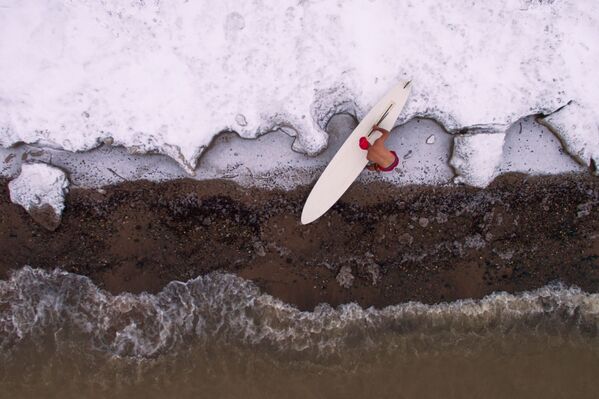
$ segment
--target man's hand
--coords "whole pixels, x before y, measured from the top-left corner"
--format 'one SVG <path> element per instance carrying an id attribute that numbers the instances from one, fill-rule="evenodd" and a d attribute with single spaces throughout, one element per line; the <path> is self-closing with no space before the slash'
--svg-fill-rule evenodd
<path id="1" fill-rule="evenodd" d="M 390 132 L 375 125 L 372 131 L 377 130 L 381 132 L 382 136 L 377 139 L 368 149 L 367 158 L 370 162 L 376 163 L 379 167 L 383 169 L 387 168 L 392 165 L 395 161 L 395 155 L 385 146 L 385 142 L 388 138 L 390 136 Z M 369 170 L 375 170 L 374 165 L 368 167 Z"/>

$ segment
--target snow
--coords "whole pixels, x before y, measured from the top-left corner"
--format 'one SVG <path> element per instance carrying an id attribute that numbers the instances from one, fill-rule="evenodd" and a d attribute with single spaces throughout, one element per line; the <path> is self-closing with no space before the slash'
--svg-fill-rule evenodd
<path id="1" fill-rule="evenodd" d="M 0 0 L 0 145 L 6 147 L 22 142 L 75 151 L 89 150 L 109 138 L 133 152 L 157 152 L 168 155 L 192 173 L 200 155 L 219 132 L 232 130 L 249 139 L 278 128 L 296 137 L 292 149 L 315 156 L 327 146 L 326 124 L 333 113 L 348 112 L 360 117 L 399 79 L 414 78 L 414 89 L 398 125 L 418 115 L 437 119 L 451 134 L 470 127 L 510 125 L 523 116 L 540 113 L 549 114 L 574 99 L 587 114 L 590 122 L 598 123 L 599 92 L 588 87 L 599 87 L 599 75 L 593 71 L 599 60 L 597 48 L 599 5 L 596 1 L 537 1 L 511 0 L 495 2 L 457 0 L 453 2 L 377 0 L 254 1 L 212 0 L 197 2 L 127 2 L 119 1 Z M 489 149 L 480 149 L 472 154 L 488 153 Z M 482 182 L 483 177 L 469 180 Z"/>
<path id="2" fill-rule="evenodd" d="M 567 151 L 579 162 L 583 165 L 589 168 L 596 174 L 598 173 L 597 168 L 599 165 L 599 120 L 592 115 L 590 111 L 575 101 L 560 110 L 540 120 L 540 122 L 544 124 L 554 131 L 561 139 Z"/>
<path id="3" fill-rule="evenodd" d="M 31 214 L 34 219 L 48 229 L 53 230 L 58 226 L 64 207 L 64 196 L 68 189 L 69 182 L 64 172 L 58 168 L 42 163 L 35 163 L 31 164 L 23 164 L 19 175 L 13 180 L 9 182 L 10 199 L 14 203 L 22 206 Z M 47 215 L 48 206 L 54 213 Z"/>
<path id="4" fill-rule="evenodd" d="M 498 168 L 502 159 L 502 154 L 505 136 L 505 132 L 497 128 L 475 134 L 457 135 L 454 140 L 454 150 L 450 162 L 451 166 L 455 169 L 457 176 L 454 180 L 457 183 L 465 183 L 477 187 L 485 187 L 492 181 L 497 174 Z"/>

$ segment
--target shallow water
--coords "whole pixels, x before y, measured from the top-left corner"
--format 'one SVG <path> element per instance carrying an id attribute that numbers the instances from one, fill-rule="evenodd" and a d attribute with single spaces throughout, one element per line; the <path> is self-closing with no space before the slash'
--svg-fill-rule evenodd
<path id="1" fill-rule="evenodd" d="M 479 301 L 464 301 L 435 305 L 409 303 L 378 309 L 364 309 L 352 303 L 335 309 L 322 304 L 312 312 L 302 312 L 260 292 L 253 284 L 229 274 L 216 273 L 183 283 L 173 282 L 157 295 L 112 295 L 97 288 L 88 278 L 58 270 L 50 272 L 25 267 L 0 284 L 0 397 L 145 397 L 387 397 L 594 398 L 599 386 L 595 379 L 599 370 L 599 295 L 557 285 L 518 295 L 498 293 Z"/>

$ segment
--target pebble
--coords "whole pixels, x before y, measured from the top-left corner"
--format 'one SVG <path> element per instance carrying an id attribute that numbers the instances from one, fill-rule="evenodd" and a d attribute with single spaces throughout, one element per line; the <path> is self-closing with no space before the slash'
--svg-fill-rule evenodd
<path id="1" fill-rule="evenodd" d="M 261 242 L 257 241 L 253 243 L 256 255 L 263 257 L 266 255 L 265 250 Z"/>
<path id="2" fill-rule="evenodd" d="M 408 233 L 404 233 L 398 237 L 399 242 L 406 245 L 410 245 L 412 244 L 414 240 L 412 236 Z"/>
<path id="3" fill-rule="evenodd" d="M 442 212 L 438 212 L 436 217 L 437 223 L 442 224 L 447 222 L 448 220 L 448 215 Z"/>
<path id="4" fill-rule="evenodd" d="M 419 218 L 419 222 L 420 226 L 424 228 L 428 226 L 429 222 L 429 219 L 424 217 L 420 217 L 422 218 Z"/>

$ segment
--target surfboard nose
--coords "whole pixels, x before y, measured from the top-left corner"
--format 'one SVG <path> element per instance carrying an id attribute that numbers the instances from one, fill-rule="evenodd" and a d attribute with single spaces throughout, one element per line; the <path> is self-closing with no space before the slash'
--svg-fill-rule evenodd
<path id="1" fill-rule="evenodd" d="M 310 223 L 317 219 L 320 215 L 315 215 L 315 213 L 310 211 L 309 209 L 311 208 L 304 206 L 300 219 L 302 225 L 305 225 Z"/>

